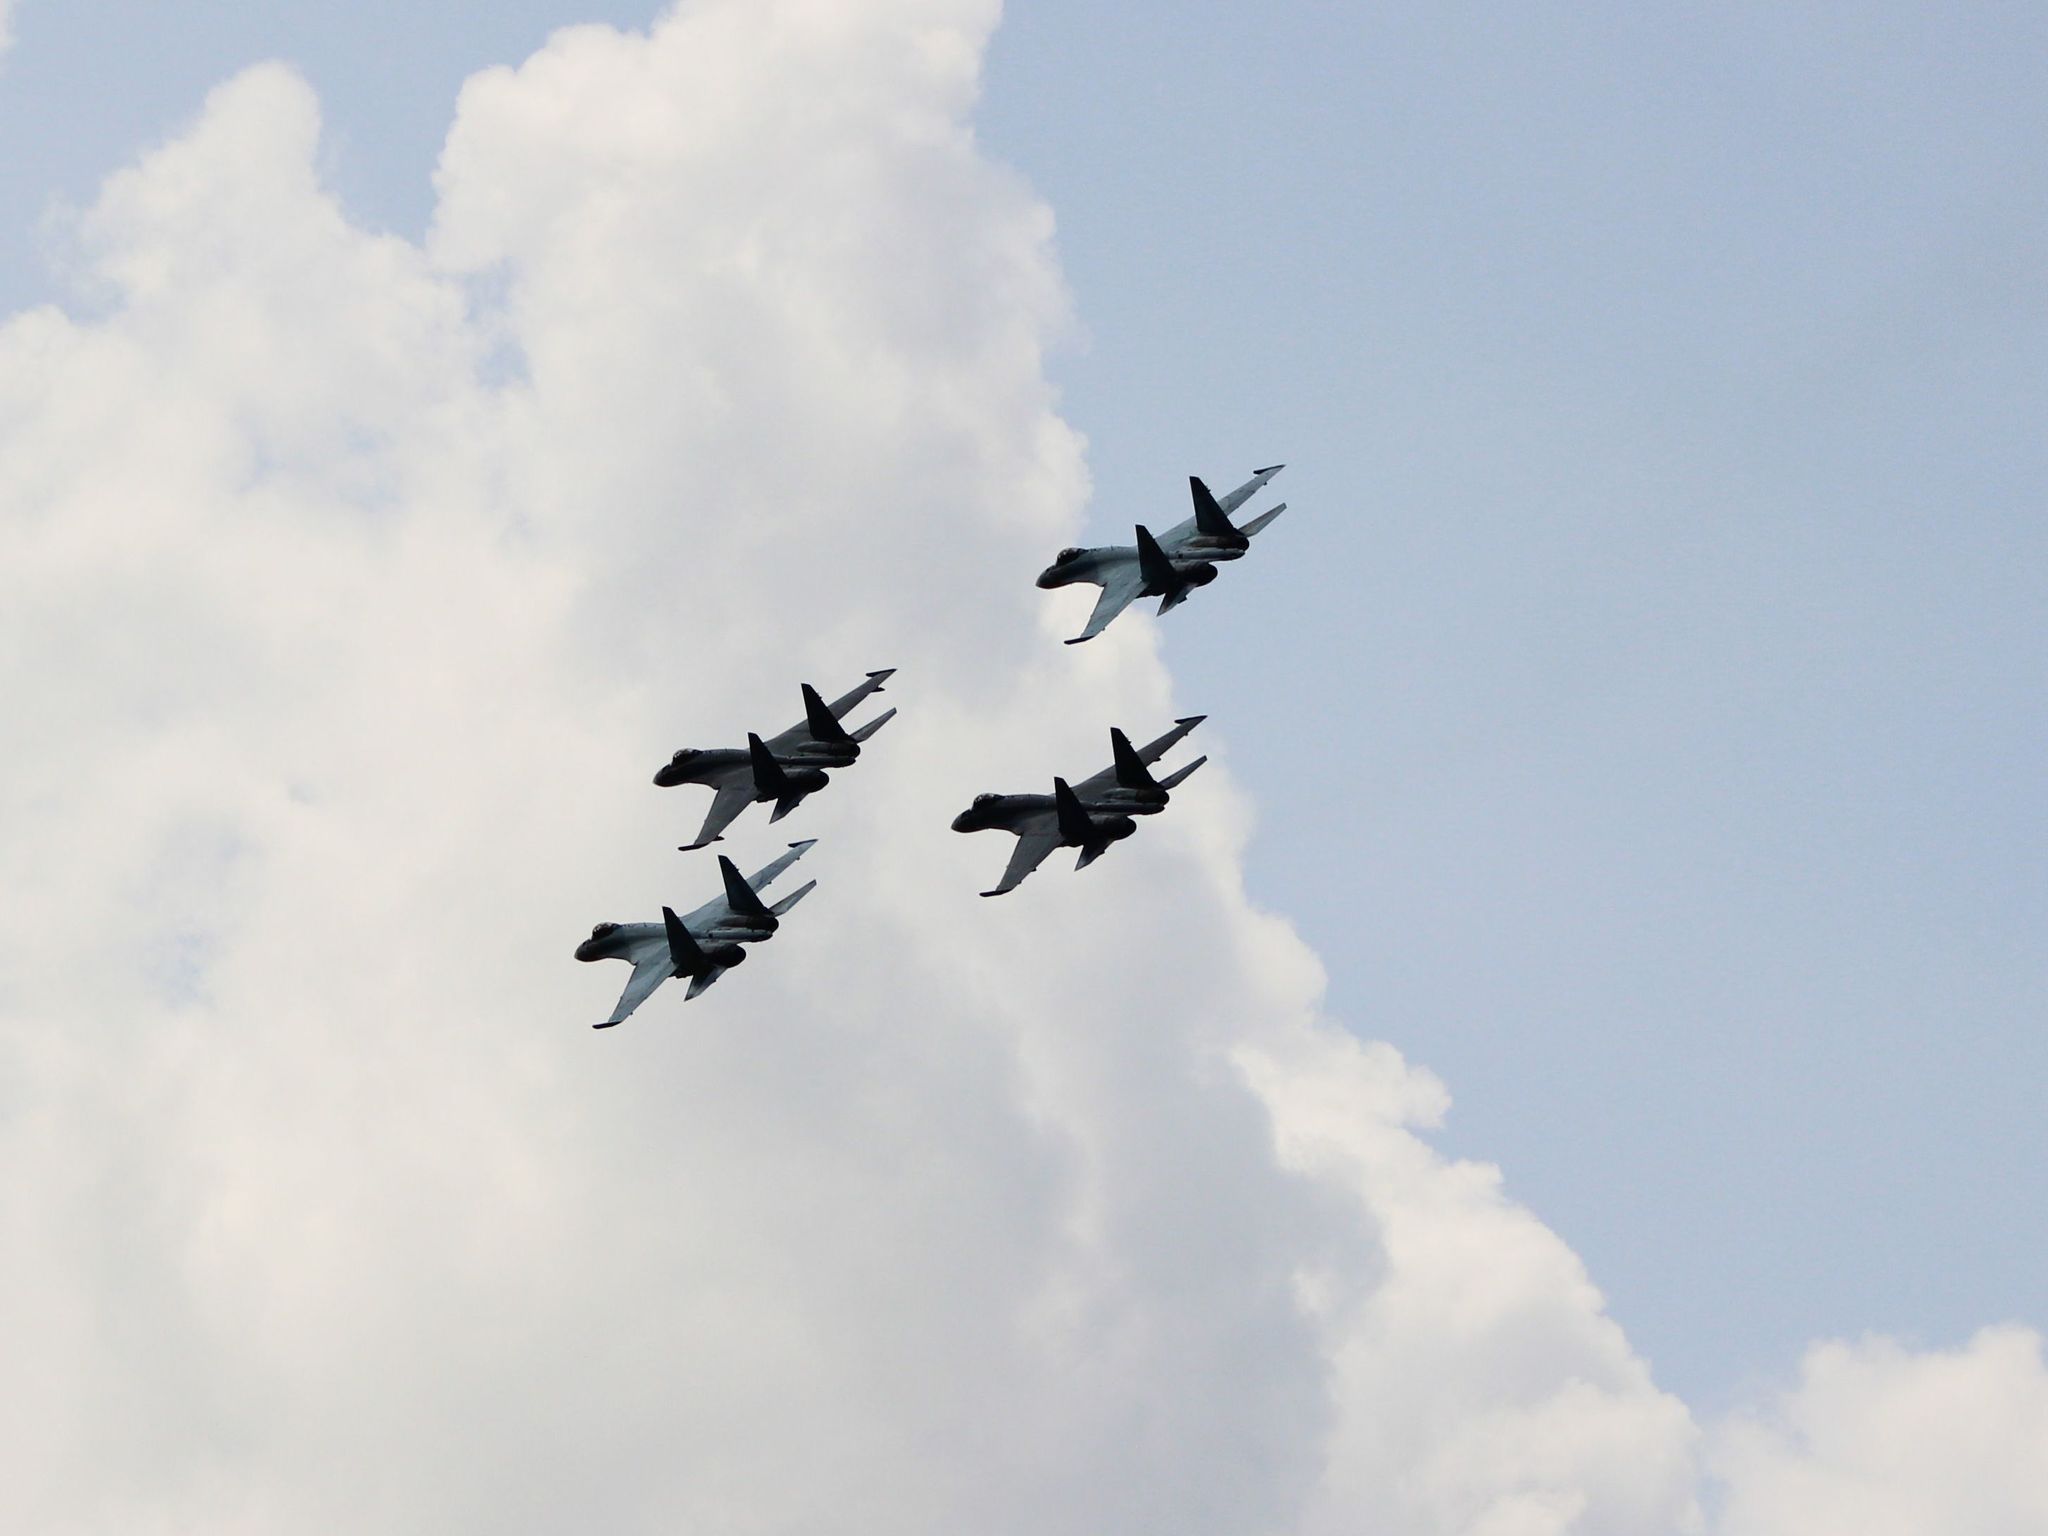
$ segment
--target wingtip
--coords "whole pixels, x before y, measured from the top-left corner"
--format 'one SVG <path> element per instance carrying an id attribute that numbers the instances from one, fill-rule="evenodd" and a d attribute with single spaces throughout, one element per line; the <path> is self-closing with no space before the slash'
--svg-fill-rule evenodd
<path id="1" fill-rule="evenodd" d="M 793 842 L 788 845 L 791 849 L 800 851 L 807 850 L 816 844 L 817 839 L 813 838 Z"/>
<path id="2" fill-rule="evenodd" d="M 866 677 L 876 684 L 876 691 L 880 691 L 881 684 L 894 675 L 896 668 L 891 667 L 867 672 Z"/>
<path id="3" fill-rule="evenodd" d="M 1066 639 L 1062 643 L 1066 645 L 1072 645 L 1082 643 L 1089 639 L 1093 638 L 1092 636 L 1084 635 Z"/>
<path id="4" fill-rule="evenodd" d="M 1279 472 L 1286 467 L 1284 463 L 1255 469 L 1254 474 L 1259 475 L 1270 476 Z"/>
<path id="5" fill-rule="evenodd" d="M 594 1024 L 591 1028 L 600 1030 L 614 1027 L 622 1021 L 614 1019 L 611 1019 Z"/>
<path id="6" fill-rule="evenodd" d="M 979 896 L 983 898 L 995 897 L 1006 893 L 1001 890 L 989 890 L 978 893 Z"/>
<path id="7" fill-rule="evenodd" d="M 1206 715 L 1201 714 L 1177 718 L 1174 723 L 1189 729 L 1194 728 L 1206 720 Z"/>

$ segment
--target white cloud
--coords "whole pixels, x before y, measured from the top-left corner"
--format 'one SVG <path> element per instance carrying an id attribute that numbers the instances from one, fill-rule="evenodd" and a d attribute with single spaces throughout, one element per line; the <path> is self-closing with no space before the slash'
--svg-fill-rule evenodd
<path id="1" fill-rule="evenodd" d="M 1735 1422 L 1720 1435 L 1714 1461 L 1730 1492 L 1720 1528 L 1727 1536 L 1876 1536 L 2016 1536 L 2048 1529 L 2048 1372 L 2043 1369 L 2041 1337 L 2030 1329 L 2008 1326 L 1984 1330 L 1957 1351 L 1914 1353 L 1889 1340 L 1823 1344 L 1808 1352 L 1798 1385 L 1764 1413 Z"/>
<path id="2" fill-rule="evenodd" d="M 1095 761 L 1108 723 L 1144 730 L 1187 708 L 1140 622 L 1069 651 L 1028 576 L 1077 527 L 1087 474 L 1041 366 L 1067 319 L 1044 206 L 977 150 L 967 123 L 992 4 L 711 0 L 638 37 L 582 27 L 465 90 L 439 174 L 440 211 L 425 250 L 354 229 L 316 181 L 317 108 L 294 74 L 264 66 L 222 87 L 186 133 L 110 183 L 81 226 L 80 314 L 37 310 L 0 330 L 0 484 L 7 485 L 1 669 L 20 729 L 0 773 L 0 1314 L 9 1369 L 0 1472 L 34 1530 L 1355 1531 L 1626 1534 L 1694 1528 L 1693 1425 L 1632 1354 L 1572 1255 L 1477 1167 L 1443 1162 L 1417 1137 L 1444 1109 L 1435 1081 L 1317 1019 L 1320 968 L 1284 923 L 1247 906 L 1237 873 L 1249 812 L 1220 766 L 1084 878 L 1053 866 L 1001 903 L 975 899 L 1007 849 L 946 830 L 968 795 Z M 663 992 L 623 1030 L 593 1036 L 624 975 L 568 960 L 586 926 L 708 894 L 709 863 L 674 853 L 702 798 L 646 783 L 668 751 L 792 717 L 798 677 L 832 688 L 884 664 L 903 715 L 860 766 L 793 820 L 821 889 L 747 968 L 689 1007 Z M 782 832 L 744 820 L 730 843 L 743 864 L 766 859 Z"/>

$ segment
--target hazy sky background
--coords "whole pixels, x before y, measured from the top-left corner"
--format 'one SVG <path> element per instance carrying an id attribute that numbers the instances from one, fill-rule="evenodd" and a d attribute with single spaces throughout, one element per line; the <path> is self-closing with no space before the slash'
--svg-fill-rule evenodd
<path id="1" fill-rule="evenodd" d="M 1099 7 L 1016 5 L 991 42 L 973 125 L 979 144 L 1051 205 L 1073 322 L 1046 321 L 1060 416 L 1087 439 L 1087 534 L 1106 542 L 1183 516 L 1185 473 L 1224 483 L 1277 459 L 1289 512 L 1256 554 L 1158 628 L 1176 709 L 1208 712 L 1204 735 L 1256 808 L 1243 866 L 1253 901 L 1292 920 L 1328 972 L 1327 1015 L 1439 1075 L 1454 1105 L 1434 1146 L 1501 1166 L 1508 1191 L 1575 1249 L 1659 1384 L 1711 1419 L 1788 1380 L 1809 1341 L 1875 1332 L 1949 1350 L 1985 1324 L 2043 1319 L 2048 827 L 2038 781 L 2044 707 L 2048 164 L 2048 25 L 2033 6 L 1736 7 L 1686 15 L 1629 8 Z M 103 178 L 190 123 L 210 88 L 261 58 L 289 59 L 322 98 L 321 174 L 353 221 L 419 241 L 435 206 L 430 178 L 461 82 L 581 19 L 645 26 L 651 6 L 373 4 L 338 10 L 27 2 L 0 74 L 0 308 L 109 302 L 73 285 L 79 235 L 51 206 L 89 206 Z M 1018 582 L 1062 539 L 1048 514 L 1045 538 L 1017 542 Z M 944 539 L 943 522 L 908 522 L 909 549 Z M 906 520 L 945 480 L 903 485 Z M 702 1029 L 653 1007 L 637 1024 Z"/>

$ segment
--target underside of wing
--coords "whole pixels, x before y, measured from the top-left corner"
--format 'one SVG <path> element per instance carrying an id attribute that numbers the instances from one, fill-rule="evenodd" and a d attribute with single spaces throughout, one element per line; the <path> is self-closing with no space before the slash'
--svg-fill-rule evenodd
<path id="1" fill-rule="evenodd" d="M 1011 857 L 998 886 L 991 890 L 979 893 L 984 896 L 1001 895 L 1013 889 L 1038 867 L 1060 844 L 1059 836 L 1051 833 L 1027 833 L 1019 836 Z"/>
<path id="2" fill-rule="evenodd" d="M 896 669 L 888 668 L 870 672 L 863 682 L 829 704 L 830 713 L 836 718 L 843 718 L 847 712 L 874 693 L 882 690 L 884 684 Z"/>
<path id="3" fill-rule="evenodd" d="M 758 892 L 764 889 L 785 870 L 803 856 L 815 843 L 816 839 L 807 839 L 790 845 L 789 851 L 779 856 L 749 878 L 747 884 L 753 891 Z"/>
<path id="4" fill-rule="evenodd" d="M 1227 514 L 1232 513 L 1260 489 L 1285 466 L 1275 465 L 1256 470 L 1253 478 L 1217 499 L 1220 509 Z"/>
<path id="5" fill-rule="evenodd" d="M 684 851 L 701 847 L 719 839 L 722 833 L 753 800 L 753 791 L 748 785 L 728 785 L 717 790 L 696 839 L 691 843 L 683 846 Z"/>
<path id="6" fill-rule="evenodd" d="M 1067 644 L 1081 643 L 1098 635 L 1139 595 L 1145 581 L 1135 560 L 1126 566 L 1121 566 L 1109 575 L 1082 634 L 1067 640 Z"/>
<path id="7" fill-rule="evenodd" d="M 633 973 L 625 987 L 611 1016 L 594 1028 L 606 1028 L 616 1026 L 630 1016 L 671 973 L 673 966 L 664 949 L 661 953 L 647 955 L 636 962 Z"/>

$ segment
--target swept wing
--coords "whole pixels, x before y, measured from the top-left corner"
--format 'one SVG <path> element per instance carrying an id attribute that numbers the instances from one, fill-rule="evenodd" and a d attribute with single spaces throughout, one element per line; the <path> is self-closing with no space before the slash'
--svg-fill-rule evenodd
<path id="1" fill-rule="evenodd" d="M 985 897 L 1001 895 L 1013 889 L 1038 867 L 1062 842 L 1057 832 L 1035 831 L 1020 834 L 997 888 L 979 893 Z"/>
<path id="2" fill-rule="evenodd" d="M 1098 635 L 1127 607 L 1142 593 L 1144 579 L 1137 556 L 1133 554 L 1126 563 L 1119 563 L 1108 574 L 1086 626 L 1081 634 L 1064 642 L 1068 644 L 1081 643 Z"/>

